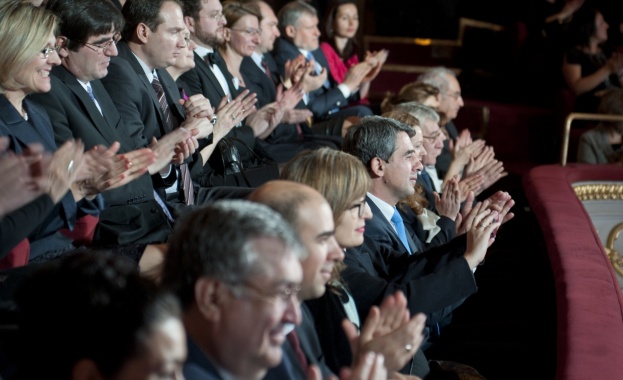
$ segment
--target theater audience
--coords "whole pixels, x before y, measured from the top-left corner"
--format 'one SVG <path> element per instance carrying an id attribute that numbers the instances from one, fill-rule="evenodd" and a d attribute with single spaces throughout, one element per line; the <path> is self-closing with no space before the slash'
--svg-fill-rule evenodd
<path id="1" fill-rule="evenodd" d="M 440 178 L 436 169 L 436 162 L 443 150 L 443 142 L 446 138 L 439 126 L 439 115 L 431 108 L 415 102 L 409 102 L 395 106 L 397 111 L 407 112 L 418 119 L 424 133 L 424 144 L 427 154 L 424 158 L 424 170 L 421 174 L 420 179 L 422 184 L 431 194 L 435 191 L 440 192 L 443 184 L 454 178 L 458 178 L 461 189 L 461 203 L 465 200 L 472 190 L 476 196 L 480 194 L 499 180 L 507 175 L 502 162 L 494 158 L 493 148 L 486 146 L 484 140 L 471 141 L 471 139 L 466 140 L 464 144 L 457 145 L 454 150 L 454 156 L 444 178 Z M 432 200 L 430 194 L 428 200 Z"/>
<path id="2" fill-rule="evenodd" d="M 361 162 L 354 157 L 343 152 L 324 148 L 318 150 L 302 152 L 286 165 L 282 172 L 282 178 L 311 186 L 320 192 L 334 211 L 335 238 L 341 250 L 360 246 L 363 242 L 363 228 L 366 220 L 373 217 L 365 201 L 365 194 L 370 185 L 370 180 Z M 362 329 L 362 341 L 369 334 L 365 331 L 370 321 L 360 320 L 356 308 L 356 304 L 345 282 L 341 279 L 340 272 L 344 267 L 341 259 L 335 262 L 331 278 L 326 285 L 327 289 L 321 297 L 304 301 L 311 312 L 322 349 L 328 365 L 336 373 L 341 367 L 351 365 L 353 354 L 348 342 L 348 336 L 342 329 L 342 320 L 347 319 L 357 327 Z M 424 320 L 424 315 L 415 316 L 409 323 L 408 313 L 403 310 L 397 319 L 399 323 L 378 334 L 372 334 L 376 337 L 365 345 L 374 348 L 385 355 L 385 365 L 391 373 L 402 369 L 404 373 L 411 374 L 411 369 L 416 367 L 423 356 L 412 359 L 417 344 L 410 343 L 413 350 L 404 350 L 405 342 L 396 336 L 408 336 L 421 337 Z M 388 303 L 402 304 L 406 308 L 406 300 L 400 292 L 385 299 L 380 309 L 380 317 L 386 320 Z M 285 213 L 288 206 L 278 201 L 279 195 L 265 191 L 264 198 L 269 199 L 271 206 Z M 305 190 L 292 186 L 274 184 L 273 188 L 298 194 Z M 294 224 L 302 232 L 307 223 L 299 217 Z M 361 349 L 355 346 L 354 353 L 362 352 L 364 345 L 359 341 Z M 298 211 L 299 215 L 306 209 L 300 205 Z M 375 310 L 368 318 L 372 318 L 376 314 Z"/>
<path id="3" fill-rule="evenodd" d="M 251 57 L 260 41 L 261 30 L 259 26 L 261 17 L 259 6 L 255 3 L 251 2 L 243 4 L 235 0 L 230 0 L 223 3 L 223 13 L 228 26 L 224 28 L 224 42 L 217 48 L 225 63 L 227 70 L 231 76 L 233 86 L 237 92 L 247 88 L 245 76 L 241 73 L 241 63 L 244 57 Z M 257 112 L 264 116 L 253 115 L 253 119 L 261 117 L 266 119 L 267 123 L 254 123 L 254 134 L 262 140 L 267 138 L 281 122 L 285 109 L 293 109 L 303 96 L 301 86 L 295 86 L 284 92 L 279 92 L 271 102 L 262 106 Z"/>
<path id="4" fill-rule="evenodd" d="M 19 312 L 20 359 L 17 379 L 35 379 L 40 378 L 82 380 L 90 379 L 149 380 L 158 378 L 181 379 L 181 367 L 186 357 L 185 334 L 181 320 L 179 303 L 172 295 L 158 291 L 154 283 L 141 277 L 132 262 L 113 254 L 85 252 L 73 254 L 40 266 L 20 284 L 16 294 L 16 302 Z"/>
<path id="5" fill-rule="evenodd" d="M 579 143 L 577 161 L 581 163 L 601 164 L 616 163 L 623 164 L 623 121 L 602 121 L 595 127 L 583 133 Z M 601 100 L 598 110 L 599 113 L 609 115 L 623 115 L 623 89 L 611 89 L 606 91 Z"/>
<path id="6" fill-rule="evenodd" d="M 359 16 L 356 2 L 352 0 L 336 0 L 328 10 L 323 22 L 324 26 L 320 46 L 328 62 L 329 74 L 336 83 L 343 83 L 348 69 L 358 64 L 362 54 L 355 39 L 359 26 Z M 386 60 L 389 52 L 384 49 L 376 52 L 365 52 L 364 60 L 370 64 L 371 70 L 361 82 L 359 91 L 360 95 L 359 104 L 369 104 L 368 95 L 371 81 L 377 76 Z"/>
<path id="7" fill-rule="evenodd" d="M 567 31 L 569 47 L 566 52 L 562 66 L 562 72 L 567 85 L 576 96 L 575 105 L 575 111 L 594 113 L 599 105 L 599 99 L 606 88 L 621 87 L 621 78 L 623 74 L 623 57 L 608 44 L 608 25 L 601 12 L 586 3 L 574 13 Z"/>
<path id="8" fill-rule="evenodd" d="M 338 84 L 332 79 L 328 73 L 329 68 L 327 59 L 322 50 L 318 50 L 320 33 L 318 26 L 319 21 L 316 10 L 306 2 L 292 1 L 282 7 L 278 12 L 279 26 L 281 34 L 272 53 L 276 62 L 280 75 L 285 76 L 286 70 L 286 62 L 295 60 L 302 55 L 308 62 L 313 62 L 314 74 L 322 85 L 306 94 L 305 103 L 312 112 L 315 119 L 326 123 L 312 125 L 312 130 L 317 133 L 332 136 L 343 136 L 347 127 L 353 124 L 360 117 L 371 115 L 372 111 L 368 107 L 353 104 L 360 99 L 359 87 L 372 68 L 368 62 L 361 62 L 348 70 L 342 83 Z"/>
<path id="9" fill-rule="evenodd" d="M 251 56 L 243 58 L 240 67 L 240 71 L 246 82 L 247 88 L 257 95 L 259 108 L 277 100 L 279 94 L 284 92 L 279 90 L 292 85 L 293 78 L 284 78 L 283 83 L 278 71 L 277 66 L 271 54 L 275 41 L 280 35 L 277 18 L 271 6 L 262 0 L 250 0 L 241 2 L 256 4 L 261 14 L 259 42 Z M 310 128 L 312 121 L 312 114 L 301 99 L 292 109 L 284 108 L 281 123 L 261 143 L 264 148 L 274 160 L 280 163 L 285 163 L 300 151 L 307 149 L 315 149 L 321 146 L 326 146 L 338 148 L 341 143 L 341 139 L 315 134 Z M 305 89 L 310 76 L 301 74 L 302 78 L 293 79 L 296 85 Z M 302 71 L 306 70 L 303 58 L 297 63 Z M 291 64 L 292 70 L 296 71 L 292 62 Z"/>
<path id="10" fill-rule="evenodd" d="M 498 216 L 502 219 L 509 209 L 494 211 L 487 210 L 488 201 L 476 205 L 466 219 L 467 237 L 462 235 L 441 246 L 424 251 L 422 244 L 409 229 L 405 228 L 402 214 L 411 212 L 409 208 L 395 206 L 402 200 L 413 194 L 418 171 L 423 168 L 410 140 L 414 133 L 412 128 L 394 120 L 376 116 L 365 118 L 357 125 L 350 129 L 345 139 L 344 151 L 358 157 L 366 167 L 373 183 L 366 197 L 374 218 L 366 221 L 363 245 L 358 251 L 346 251 L 344 277 L 351 287 L 360 315 L 366 315 L 371 306 L 380 303 L 384 296 L 400 290 L 405 293 L 411 313 L 424 312 L 427 316 L 427 326 L 432 329 L 431 335 L 438 335 L 439 329 L 448 323 L 454 309 L 468 297 L 477 291 L 473 271 L 484 258 L 489 245 L 493 243 L 491 233 L 499 227 Z"/>
<path id="11" fill-rule="evenodd" d="M 57 150 L 51 123 L 46 112 L 28 98 L 27 94 L 48 92 L 51 88 L 49 74 L 51 69 L 60 63 L 54 32 L 57 24 L 57 18 L 48 11 L 20 1 L 8 1 L 1 4 L 0 21 L 0 39 L 5 47 L 0 63 L 1 70 L 0 85 L 2 92 L 0 99 L 0 135 L 9 137 L 10 142 L 9 149 L 19 154 L 32 155 L 31 169 L 42 179 L 41 187 L 47 194 L 8 215 L 2 221 L 2 253 L 5 254 L 22 242 L 28 243 L 26 256 L 31 260 L 38 258 L 44 260 L 74 248 L 72 242 L 90 241 L 102 204 L 99 192 L 118 187 L 135 177 L 134 169 L 130 169 L 126 158 L 115 154 L 120 146 L 92 149 L 84 153 L 84 145 L 79 141 L 69 140 Z M 28 24 L 36 20 L 35 26 Z"/>
<path id="12" fill-rule="evenodd" d="M 409 221 L 409 215 L 405 215 L 405 223 L 412 226 L 419 240 L 428 248 L 445 243 L 457 235 L 457 226 L 456 222 L 459 214 L 461 194 L 456 178 L 444 183 L 443 192 L 430 191 L 421 180 L 425 170 L 418 173 L 418 178 L 414 188 L 414 193 L 400 202 L 408 206 L 418 218 Z M 418 119 L 410 114 L 398 111 L 391 111 L 382 115 L 382 116 L 396 120 L 412 127 L 415 133 L 411 140 L 415 151 L 421 161 L 425 163 L 425 158 L 428 154 L 425 148 L 423 133 Z"/>

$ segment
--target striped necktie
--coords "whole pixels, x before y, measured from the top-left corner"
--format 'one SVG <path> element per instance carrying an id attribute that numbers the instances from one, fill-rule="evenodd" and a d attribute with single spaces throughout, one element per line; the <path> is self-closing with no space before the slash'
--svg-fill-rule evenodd
<path id="1" fill-rule="evenodd" d="M 168 133 L 176 127 L 176 121 L 167 102 L 163 87 L 158 79 L 154 76 L 152 83 L 152 87 L 156 93 L 164 118 L 164 125 L 165 133 Z M 194 205 L 194 188 L 192 182 L 190 170 L 187 163 L 183 163 L 179 165 L 181 179 L 180 183 L 184 196 L 184 201 L 186 205 Z"/>

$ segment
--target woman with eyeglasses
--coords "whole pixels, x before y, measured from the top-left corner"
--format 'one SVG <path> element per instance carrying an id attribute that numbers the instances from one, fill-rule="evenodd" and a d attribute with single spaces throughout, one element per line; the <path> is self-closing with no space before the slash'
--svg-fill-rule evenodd
<path id="1" fill-rule="evenodd" d="M 231 75 L 234 87 L 238 90 L 246 88 L 246 80 L 240 69 L 243 58 L 251 56 L 259 43 L 262 30 L 260 28 L 261 12 L 257 3 L 251 2 L 242 3 L 235 0 L 223 1 L 223 15 L 227 21 L 227 25 L 224 30 L 224 42 L 219 48 L 219 52 L 226 64 L 227 70 Z M 294 86 L 289 90 L 278 94 L 276 99 L 271 103 L 265 105 L 246 119 L 246 123 L 252 127 L 256 137 L 263 139 L 267 138 L 282 120 L 284 109 L 293 109 L 303 96 L 303 92 L 298 86 Z"/>
<path id="2" fill-rule="evenodd" d="M 335 237 L 341 248 L 346 249 L 360 247 L 364 241 L 365 221 L 372 218 L 372 212 L 366 201 L 366 194 L 371 185 L 369 174 L 359 159 L 351 155 L 338 150 L 326 148 L 301 152 L 285 165 L 281 174 L 281 179 L 302 183 L 319 191 L 327 200 L 332 209 L 335 226 Z M 327 365 L 338 374 L 340 368 L 351 365 L 353 357 L 350 346 L 342 327 L 342 319 L 346 318 L 359 328 L 364 329 L 364 321 L 359 319 L 355 302 L 346 285 L 340 278 L 340 271 L 344 268 L 343 264 L 334 266 L 333 276 L 327 285 L 328 289 L 320 299 L 305 301 L 314 315 L 318 334 Z M 376 346 L 376 352 L 383 353 L 388 371 L 398 372 L 412 357 L 418 347 L 411 352 L 405 352 L 403 340 L 395 338 L 387 338 L 383 346 Z M 418 323 L 423 328 L 425 315 L 419 315 L 409 323 L 413 329 Z M 414 332 L 399 324 L 405 329 L 403 333 Z M 395 300 L 401 299 L 401 295 L 395 295 Z M 401 378 L 395 372 L 393 378 Z M 377 345 L 380 340 L 369 344 Z"/>

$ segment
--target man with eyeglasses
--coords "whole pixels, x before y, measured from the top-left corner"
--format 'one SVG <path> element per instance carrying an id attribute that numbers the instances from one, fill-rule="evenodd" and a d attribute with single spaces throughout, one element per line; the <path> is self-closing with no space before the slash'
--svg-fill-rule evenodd
<path id="1" fill-rule="evenodd" d="M 163 150 L 165 145 L 153 146 L 154 151 L 162 156 L 155 162 L 153 153 L 142 145 L 135 144 L 127 133 L 127 129 L 114 104 L 100 80 L 107 75 L 111 57 L 117 55 L 116 44 L 119 38 L 118 32 L 123 26 L 123 16 L 110 2 L 95 0 L 84 0 L 77 3 L 69 0 L 59 0 L 52 3 L 49 9 L 60 17 L 60 33 L 57 40 L 61 65 L 52 68 L 50 79 L 52 84 L 50 93 L 33 94 L 32 100 L 43 106 L 51 119 L 58 147 L 71 138 L 83 140 L 86 150 L 100 145 L 106 147 L 117 144 L 119 154 L 126 157 L 136 170 L 137 178 L 122 186 L 102 193 L 106 206 L 101 214 L 94 238 L 94 245 L 156 243 L 165 243 L 173 229 L 164 209 L 160 207 L 156 199 L 151 178 L 144 170 L 156 173 L 161 168 L 168 165 L 170 159 L 162 159 L 173 154 L 173 145 Z"/>
<path id="2" fill-rule="evenodd" d="M 283 358 L 282 346 L 287 335 L 301 319 L 298 296 L 303 274 L 299 260 L 303 259 L 305 254 L 296 234 L 280 215 L 266 206 L 243 200 L 217 201 L 190 214 L 177 226 L 171 239 L 163 268 L 161 285 L 179 297 L 183 310 L 183 319 L 188 338 L 188 357 L 183 369 L 185 380 L 242 379 L 254 380 L 263 378 L 269 368 L 277 366 Z"/>
<path id="3" fill-rule="evenodd" d="M 454 72 L 444 67 L 435 67 L 428 70 L 419 76 L 417 81 L 437 87 L 440 91 L 438 112 L 445 114 L 446 124 L 441 126 L 446 128 L 449 139 L 444 142 L 444 147 L 437 160 L 436 166 L 442 178 L 448 169 L 452 158 L 452 154 L 449 149 L 449 144 L 450 140 L 455 142 L 459 135 L 456 127 L 453 121 L 457 116 L 460 109 L 464 104 L 461 92 L 461 88 Z"/>

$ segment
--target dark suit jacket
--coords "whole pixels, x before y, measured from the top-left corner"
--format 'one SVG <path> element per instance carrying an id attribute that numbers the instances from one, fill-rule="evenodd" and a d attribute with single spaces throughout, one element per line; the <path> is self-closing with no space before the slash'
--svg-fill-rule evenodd
<path id="1" fill-rule="evenodd" d="M 122 41 L 117 46 L 120 55 L 111 58 L 108 75 L 101 80 L 110 96 L 136 144 L 140 146 L 148 145 L 154 137 L 159 138 L 166 133 L 164 116 L 155 92 L 141 65 L 127 44 Z M 179 88 L 168 72 L 163 69 L 156 70 L 160 82 L 164 90 L 168 105 L 177 124 L 181 124 L 186 116 L 183 107 L 177 102 L 180 97 Z M 165 179 L 153 174 L 152 179 L 156 188 L 160 189 L 170 186 L 176 179 L 175 174 Z M 188 160 L 193 176 L 203 170 L 203 163 L 200 155 L 196 154 Z"/>
<path id="2" fill-rule="evenodd" d="M 33 95 L 33 100 L 45 108 L 52 122 L 56 141 L 59 145 L 72 138 L 81 139 L 85 144 L 86 150 L 98 145 L 109 146 L 116 141 L 122 145 L 118 153 L 124 153 L 137 149 L 111 99 L 101 83 L 97 79 L 90 82 L 95 97 L 102 110 L 102 115 L 74 75 L 62 66 L 53 67 L 51 79 L 53 88 L 47 93 Z M 152 181 L 148 173 L 119 188 L 103 192 L 106 208 L 100 213 L 100 219 L 94 239 L 95 244 L 158 243 L 167 241 L 172 229 L 167 218 L 154 198 Z"/>
<path id="3" fill-rule="evenodd" d="M 192 95 L 197 94 L 202 94 L 209 100 L 213 107 L 218 107 L 223 97 L 226 95 L 221 86 L 219 81 L 213 73 L 208 64 L 196 53 L 194 53 L 195 68 L 188 71 L 180 76 L 183 81 L 187 83 Z M 231 77 L 224 63 L 219 65 L 219 67 L 228 81 L 228 85 L 232 99 L 237 93 L 230 79 Z"/>
<path id="4" fill-rule="evenodd" d="M 49 196 L 41 196 L 29 204 L 4 217 L 0 226 L 0 236 L 3 236 L 2 245 L 10 250 L 10 241 L 17 243 L 28 236 L 30 243 L 30 260 L 50 251 L 62 251 L 71 248 L 71 240 L 64 236 L 58 231 L 64 228 L 73 229 L 76 219 L 86 214 L 98 215 L 99 211 L 95 203 L 82 200 L 78 206 L 71 193 L 67 192 L 60 202 L 51 207 Z M 9 136 L 10 150 L 21 154 L 28 144 L 35 143 L 41 144 L 46 151 L 51 152 L 57 151 L 50 120 L 44 109 L 32 102 L 27 97 L 24 101 L 29 120 L 25 121 L 4 95 L 0 95 L 0 136 Z M 19 232 L 19 236 L 8 236 L 6 227 L 11 225 L 13 221 L 23 220 L 27 215 L 29 222 L 14 230 Z M 4 237 L 9 237 L 5 241 Z"/>
<path id="5" fill-rule="evenodd" d="M 218 373 L 214 366 L 192 339 L 187 336 L 187 346 L 188 350 L 187 359 L 183 367 L 183 375 L 186 380 L 222 380 L 221 376 Z"/>
<path id="6" fill-rule="evenodd" d="M 268 137 L 260 142 L 265 151 L 269 154 L 272 159 L 278 162 L 286 162 L 293 158 L 298 152 L 308 149 L 316 149 L 322 146 L 336 147 L 338 145 L 324 136 L 316 136 L 306 123 L 301 123 L 300 126 L 304 135 L 300 138 L 295 124 L 285 124 L 283 123 L 278 125 Z M 260 108 L 276 100 L 276 88 L 274 84 L 264 71 L 260 69 L 250 57 L 245 57 L 242 62 L 240 71 L 244 78 L 245 83 L 248 89 L 257 95 L 258 102 L 257 105 Z M 264 54 L 270 68 L 271 64 L 276 67 L 272 58 L 269 54 Z M 305 108 L 305 104 L 301 101 L 295 108 Z"/>
<path id="7" fill-rule="evenodd" d="M 348 101 L 337 87 L 335 83 L 332 83 L 332 86 L 328 89 L 322 86 L 318 89 L 308 94 L 309 98 L 307 106 L 313 113 L 315 118 L 323 119 L 327 117 L 330 111 L 336 108 L 344 107 L 348 105 Z M 272 53 L 278 68 L 280 75 L 285 75 L 285 64 L 287 60 L 291 60 L 302 54 L 291 42 L 281 37 L 276 40 L 275 48 Z M 325 56 L 321 49 L 318 49 L 312 53 L 316 61 L 322 66 L 328 68 L 328 64 Z"/>
<path id="8" fill-rule="evenodd" d="M 342 321 L 348 318 L 344 307 L 343 298 L 349 297 L 343 293 L 339 295 L 335 293 L 328 287 L 324 294 L 319 298 L 303 302 L 308 308 L 315 322 L 316 330 L 321 347 L 324 354 L 327 365 L 334 373 L 339 373 L 340 369 L 345 366 L 350 366 L 352 361 L 352 354 L 350 344 L 346 335 L 342 328 Z"/>
<path id="9" fill-rule="evenodd" d="M 345 261 L 347 268 L 341 273 L 352 292 L 360 315 L 364 319 L 371 306 L 380 304 L 385 297 L 400 290 L 405 294 L 411 314 L 423 312 L 428 316 L 427 325 L 431 326 L 444 320 L 455 306 L 459 304 L 468 296 L 477 291 L 474 276 L 463 256 L 466 242 L 465 236 L 459 236 L 448 243 L 410 256 L 393 230 L 374 203 L 368 200 L 368 204 L 372 210 L 373 218 L 366 221 L 366 229 L 364 235 L 364 244 L 360 247 L 346 250 Z M 411 210 L 401 210 L 406 213 Z"/>

